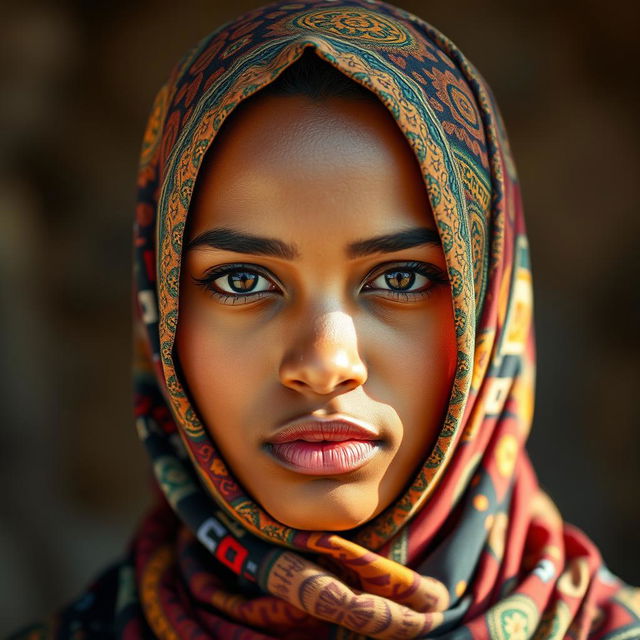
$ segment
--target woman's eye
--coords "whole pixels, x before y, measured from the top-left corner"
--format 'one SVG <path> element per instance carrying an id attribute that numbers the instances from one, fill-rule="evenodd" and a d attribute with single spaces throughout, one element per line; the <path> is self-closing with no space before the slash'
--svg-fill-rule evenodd
<path id="1" fill-rule="evenodd" d="M 406 300 L 427 295 L 435 285 L 448 282 L 446 275 L 442 269 L 426 263 L 410 263 L 394 266 L 386 270 L 367 282 L 365 290 L 383 293 L 388 296 Z"/>
<path id="2" fill-rule="evenodd" d="M 268 290 L 271 283 L 265 278 L 258 273 L 247 270 L 236 270 L 217 278 L 212 282 L 220 289 L 228 293 L 237 293 L 241 294 L 252 293 Z"/>
<path id="3" fill-rule="evenodd" d="M 202 278 L 196 278 L 195 282 L 221 301 L 228 304 L 235 304 L 254 300 L 268 292 L 278 290 L 271 280 L 256 270 L 247 266 L 226 265 L 211 270 Z"/>
<path id="4" fill-rule="evenodd" d="M 427 278 L 407 269 L 399 269 L 386 272 L 374 280 L 372 284 L 376 287 L 381 289 L 387 287 L 393 290 L 400 291 L 408 291 L 415 287 L 419 288 L 428 282 Z"/>
<path id="5" fill-rule="evenodd" d="M 281 292 L 279 286 L 274 283 L 274 279 L 252 265 L 232 264 L 212 268 L 201 278 L 194 278 L 195 283 L 204 289 L 221 303 L 233 305 L 252 302 L 272 293 Z M 442 269 L 427 263 L 413 262 L 388 267 L 367 281 L 362 290 L 396 300 L 411 301 L 427 296 L 436 285 L 448 282 L 446 274 Z"/>

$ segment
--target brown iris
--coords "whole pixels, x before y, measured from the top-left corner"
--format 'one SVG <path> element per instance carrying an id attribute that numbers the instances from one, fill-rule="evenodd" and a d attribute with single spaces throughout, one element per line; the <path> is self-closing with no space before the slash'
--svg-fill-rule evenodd
<path id="1" fill-rule="evenodd" d="M 408 271 L 402 271 L 398 270 L 385 273 L 385 281 L 392 289 L 401 289 L 403 290 L 409 288 L 415 282 L 415 273 Z"/>
<path id="2" fill-rule="evenodd" d="M 228 281 L 229 285 L 234 291 L 243 292 L 251 291 L 257 283 L 258 275 L 254 273 L 245 271 L 238 271 L 228 275 Z"/>

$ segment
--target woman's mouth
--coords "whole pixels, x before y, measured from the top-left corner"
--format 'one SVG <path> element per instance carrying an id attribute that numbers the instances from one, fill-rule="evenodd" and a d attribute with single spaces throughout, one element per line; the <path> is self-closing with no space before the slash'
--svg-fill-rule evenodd
<path id="1" fill-rule="evenodd" d="M 369 424 L 341 416 L 333 416 L 329 418 L 320 418 L 316 416 L 307 416 L 284 425 L 266 443 L 268 452 L 280 463 L 287 468 L 302 474 L 323 476 L 349 473 L 363 466 L 378 452 L 381 446 L 381 439 L 377 429 Z"/>

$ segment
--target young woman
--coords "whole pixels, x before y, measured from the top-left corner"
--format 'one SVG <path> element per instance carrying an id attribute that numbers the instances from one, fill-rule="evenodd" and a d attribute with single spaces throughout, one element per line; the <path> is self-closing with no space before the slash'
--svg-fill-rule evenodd
<path id="1" fill-rule="evenodd" d="M 137 297 L 140 325 L 137 389 L 137 428 L 151 458 L 160 489 L 158 507 L 144 521 L 125 560 L 106 572 L 88 592 L 46 624 L 26 632 L 31 638 L 276 638 L 623 639 L 640 638 L 640 594 L 608 573 L 591 541 L 565 522 L 539 487 L 524 448 L 531 421 L 534 359 L 527 243 L 516 176 L 499 114 L 486 84 L 453 44 L 428 24 L 387 4 L 365 0 L 276 3 L 245 15 L 203 40 L 179 63 L 156 99 L 142 147 L 135 237 Z"/>

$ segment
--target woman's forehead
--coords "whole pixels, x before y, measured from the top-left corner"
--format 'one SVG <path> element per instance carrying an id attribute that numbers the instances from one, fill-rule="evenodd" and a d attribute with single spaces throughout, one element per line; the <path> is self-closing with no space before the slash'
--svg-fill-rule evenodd
<path id="1" fill-rule="evenodd" d="M 189 213 L 191 238 L 213 226 L 260 231 L 264 235 L 280 224 L 285 235 L 292 237 L 309 232 L 314 233 L 313 241 L 322 241 L 321 230 L 343 231 L 353 241 L 417 226 L 434 226 L 426 189 L 417 160 L 401 132 L 384 107 L 375 100 L 365 102 L 347 99 L 312 101 L 303 96 L 261 98 L 243 108 L 237 117 L 226 123 L 218 144 L 214 141 L 198 177 L 195 196 Z"/>
<path id="2" fill-rule="evenodd" d="M 240 107 L 224 124 L 207 153 L 208 161 L 215 160 L 215 156 L 224 153 L 226 162 L 218 163 L 217 171 L 223 171 L 226 165 L 235 162 L 234 173 L 249 177 L 260 166 L 260 174 L 300 170 L 301 173 L 330 171 L 339 166 L 341 176 L 352 169 L 373 172 L 388 169 L 388 156 L 392 153 L 400 169 L 420 175 L 419 165 L 400 129 L 386 109 L 376 98 L 365 101 L 348 98 L 336 98 L 313 100 L 305 96 L 270 96 L 263 98 L 258 94 Z"/>

